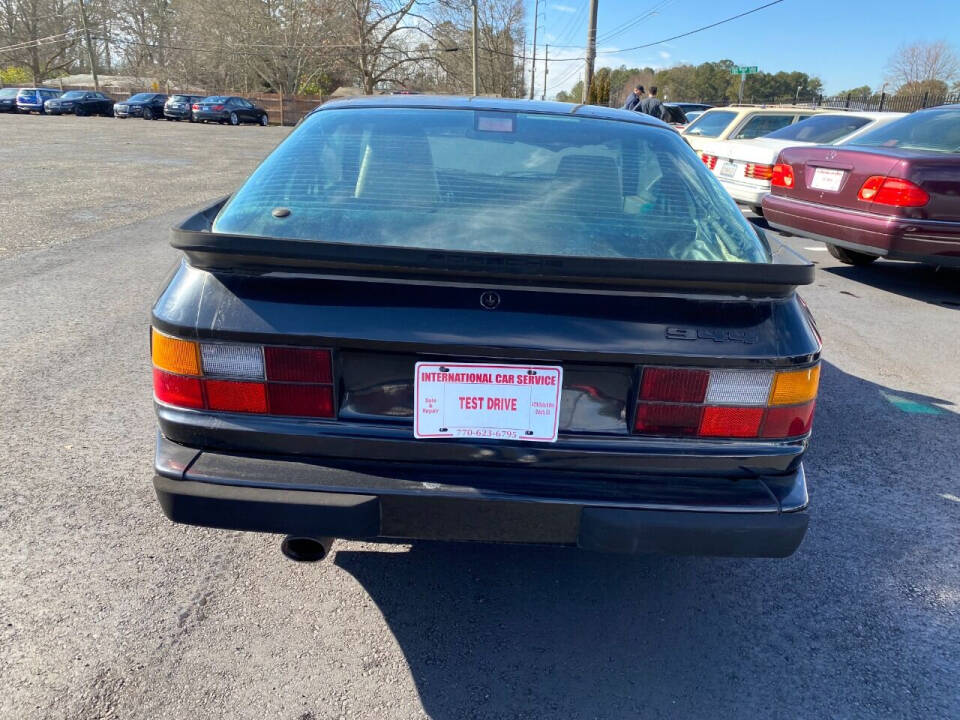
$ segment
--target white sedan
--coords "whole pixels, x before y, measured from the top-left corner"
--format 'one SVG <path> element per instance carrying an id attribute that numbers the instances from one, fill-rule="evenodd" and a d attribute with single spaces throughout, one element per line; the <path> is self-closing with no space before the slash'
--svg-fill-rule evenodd
<path id="1" fill-rule="evenodd" d="M 888 112 L 852 112 L 821 113 L 757 138 L 746 140 L 724 140 L 705 144 L 700 154 L 702 160 L 737 202 L 748 206 L 758 214 L 762 214 L 761 206 L 762 198 L 770 192 L 773 167 L 781 150 L 787 147 L 805 145 L 841 144 L 859 137 L 883 125 L 903 117 L 904 113 Z"/>

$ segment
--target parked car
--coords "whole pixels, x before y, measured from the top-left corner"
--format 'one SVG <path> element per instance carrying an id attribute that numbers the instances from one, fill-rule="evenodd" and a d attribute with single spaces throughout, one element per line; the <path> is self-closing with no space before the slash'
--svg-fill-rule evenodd
<path id="1" fill-rule="evenodd" d="M 682 108 L 673 104 L 663 103 L 664 115 L 662 120 L 678 131 L 687 125 L 688 120 Z"/>
<path id="2" fill-rule="evenodd" d="M 126 100 L 115 103 L 114 108 L 114 114 L 116 118 L 139 117 L 148 120 L 156 120 L 164 117 L 164 106 L 168 96 L 160 93 L 138 93 Z"/>
<path id="3" fill-rule="evenodd" d="M 175 121 L 187 120 L 193 123 L 192 110 L 193 105 L 202 101 L 204 96 L 180 94 L 176 94 L 169 97 L 164 106 L 163 114 L 168 121 L 177 120 Z"/>
<path id="4" fill-rule="evenodd" d="M 108 117 L 113 114 L 114 101 L 101 92 L 87 91 L 68 91 L 59 97 L 46 101 L 44 107 L 46 112 L 53 115 L 66 114 L 74 114 L 78 116 L 100 115 Z"/>
<path id="5" fill-rule="evenodd" d="M 0 112 L 17 112 L 17 105 L 16 100 L 19 92 L 19 88 L 0 88 Z"/>
<path id="6" fill-rule="evenodd" d="M 764 108 L 753 106 L 733 106 L 721 108 L 713 108 L 705 111 L 682 131 L 682 135 L 698 154 L 708 142 L 731 139 L 751 139 L 762 136 L 820 112 L 814 109 L 804 109 L 784 107 Z"/>
<path id="7" fill-rule="evenodd" d="M 671 103 L 666 103 L 680 108 L 689 116 L 689 112 L 703 112 L 713 108 L 713 105 L 701 103 L 679 102 L 669 102 Z"/>
<path id="8" fill-rule="evenodd" d="M 864 112 L 844 112 L 840 113 L 825 113 L 812 116 L 763 136 L 750 140 L 728 140 L 708 143 L 703 146 L 701 158 L 735 200 L 750 207 L 758 214 L 762 214 L 761 202 L 764 196 L 770 192 L 770 179 L 777 156 L 783 148 L 791 146 L 826 144 L 836 145 L 852 140 L 878 127 L 903 117 L 904 113 Z"/>
<path id="9" fill-rule="evenodd" d="M 16 100 L 17 110 L 22 113 L 29 113 L 36 112 L 43 115 L 45 111 L 44 105 L 46 101 L 60 96 L 60 92 L 56 90 L 45 88 L 20 88 L 17 93 Z"/>
<path id="10" fill-rule="evenodd" d="M 808 498 L 802 460 L 810 435 L 821 347 L 811 316 L 794 289 L 813 280 L 813 266 L 748 222 L 674 130 L 649 117 L 604 107 L 482 97 L 382 96 L 327 103 L 307 116 L 231 197 L 192 216 L 174 230 L 172 243 L 185 256 L 152 308 L 151 333 L 157 436 L 154 484 L 162 510 L 174 521 L 205 526 L 289 534 L 284 546 L 290 556 L 318 558 L 335 538 L 412 538 L 557 544 L 604 551 L 773 556 L 792 554 L 806 532 Z"/>
<path id="11" fill-rule="evenodd" d="M 918 111 L 839 146 L 792 147 L 782 150 L 773 171 L 772 193 L 763 199 L 763 211 L 769 223 L 777 228 L 825 243 L 833 256 L 845 264 L 866 265 L 880 257 L 918 261 L 937 266 L 960 266 L 960 104 Z"/>
<path id="12" fill-rule="evenodd" d="M 261 107 L 255 105 L 249 101 L 239 97 L 227 96 L 210 96 L 193 105 L 192 109 L 194 121 L 226 123 L 233 125 L 238 125 L 244 123 L 257 123 L 265 127 L 269 122 L 267 112 Z"/>

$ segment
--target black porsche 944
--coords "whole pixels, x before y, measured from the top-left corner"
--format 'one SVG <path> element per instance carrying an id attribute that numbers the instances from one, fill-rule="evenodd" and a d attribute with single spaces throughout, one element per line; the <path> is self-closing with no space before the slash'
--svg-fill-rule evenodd
<path id="1" fill-rule="evenodd" d="M 806 532 L 808 496 L 803 466 L 818 387 L 821 344 L 814 322 L 795 288 L 813 281 L 813 266 L 751 225 L 691 149 L 664 123 L 640 114 L 600 107 L 482 98 L 382 96 L 326 104 L 305 118 L 234 194 L 191 217 L 172 231 L 183 258 L 153 307 L 151 337 L 154 396 L 158 424 L 154 484 L 163 512 L 176 522 L 310 538 L 421 539 L 557 544 L 601 551 L 784 557 L 795 551 Z"/>

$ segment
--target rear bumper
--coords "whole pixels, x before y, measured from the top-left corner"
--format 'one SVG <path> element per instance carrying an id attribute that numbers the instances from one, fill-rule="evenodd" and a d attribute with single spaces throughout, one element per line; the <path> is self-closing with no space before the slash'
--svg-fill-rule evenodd
<path id="1" fill-rule="evenodd" d="M 189 109 L 174 109 L 164 108 L 164 117 L 175 119 L 191 119 L 192 115 L 192 111 Z"/>
<path id="2" fill-rule="evenodd" d="M 194 120 L 203 122 L 208 121 L 221 121 L 227 119 L 227 114 L 222 112 L 215 112 L 193 111 L 193 116 Z"/>
<path id="3" fill-rule="evenodd" d="M 849 209 L 820 205 L 771 194 L 763 199 L 764 216 L 771 226 L 800 236 L 883 257 L 924 262 L 935 265 L 960 266 L 960 223 L 925 220 L 879 215 Z"/>
<path id="4" fill-rule="evenodd" d="M 225 529 L 346 538 L 422 539 L 567 545 L 606 552 L 773 557 L 787 557 L 800 545 L 808 525 L 806 485 L 802 465 L 790 476 L 775 478 L 776 495 L 763 479 L 683 478 L 638 478 L 635 483 L 589 478 L 550 482 L 551 474 L 519 471 L 532 480 L 526 489 L 506 481 L 498 487 L 468 483 L 477 472 L 471 468 L 403 468 L 397 463 L 359 467 L 318 460 L 254 457 L 196 451 L 158 436 L 154 484 L 163 512 L 175 522 Z"/>
<path id="5" fill-rule="evenodd" d="M 760 206 L 764 197 L 770 193 L 769 187 L 758 187 L 734 181 L 722 179 L 718 177 L 722 185 L 735 200 L 740 203 L 752 206 Z"/>

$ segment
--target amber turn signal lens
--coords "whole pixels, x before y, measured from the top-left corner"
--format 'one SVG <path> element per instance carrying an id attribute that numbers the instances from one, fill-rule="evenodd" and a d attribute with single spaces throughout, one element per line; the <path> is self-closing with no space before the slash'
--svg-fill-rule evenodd
<path id="1" fill-rule="evenodd" d="M 198 354 L 198 348 L 196 343 L 171 337 L 152 329 L 152 361 L 154 366 L 175 374 L 197 376 L 201 375 Z"/>
<path id="2" fill-rule="evenodd" d="M 775 376 L 769 403 L 771 405 L 789 405 L 805 403 L 816 398 L 819 382 L 820 366 L 818 364 L 809 368 L 795 371 L 777 372 Z"/>

